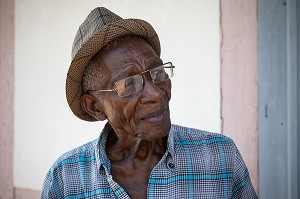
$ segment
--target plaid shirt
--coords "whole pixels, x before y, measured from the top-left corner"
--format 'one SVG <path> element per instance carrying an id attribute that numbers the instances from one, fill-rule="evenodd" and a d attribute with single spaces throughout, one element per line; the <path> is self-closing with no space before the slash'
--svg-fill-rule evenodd
<path id="1" fill-rule="evenodd" d="M 150 176 L 147 191 L 147 198 L 203 198 L 207 199 L 234 198 L 247 198 L 252 199 L 257 197 L 250 180 L 249 173 L 239 152 L 232 140 L 220 134 L 216 134 L 194 129 L 172 125 L 168 138 L 168 147 L 163 157 L 153 169 Z M 106 154 L 105 147 L 108 133 L 111 129 L 110 125 L 106 125 L 98 139 L 66 153 L 57 160 L 51 168 L 46 177 L 41 195 L 41 199 L 56 198 L 78 199 L 81 198 L 130 198 L 126 192 L 120 185 L 115 182 L 110 174 L 110 162 Z"/>

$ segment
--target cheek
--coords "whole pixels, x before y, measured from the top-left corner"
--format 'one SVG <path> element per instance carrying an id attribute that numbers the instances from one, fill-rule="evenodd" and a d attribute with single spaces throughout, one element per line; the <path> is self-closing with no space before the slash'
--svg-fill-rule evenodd
<path id="1" fill-rule="evenodd" d="M 171 81 L 168 81 L 166 85 L 167 86 L 162 87 L 162 88 L 165 92 L 168 99 L 170 102 L 171 96 L 171 88 L 172 86 Z"/>
<path id="2" fill-rule="evenodd" d="M 135 108 L 134 104 L 134 99 L 130 99 L 126 100 L 123 98 L 118 98 L 116 99 L 111 99 L 104 102 L 106 103 L 103 103 L 106 116 L 107 116 L 108 120 L 117 124 L 118 123 L 122 123 L 122 124 L 130 122 L 130 120 L 134 119 Z"/>
<path id="3" fill-rule="evenodd" d="M 116 104 L 114 99 L 110 98 L 106 99 L 107 98 L 102 98 L 100 103 L 101 103 L 102 108 L 103 112 L 106 116 L 109 121 L 113 120 L 111 119 L 115 117 L 116 117 L 116 116 L 119 111 L 116 111 L 116 109 L 119 105 Z"/>
<path id="4" fill-rule="evenodd" d="M 124 122 L 124 128 L 126 128 L 129 133 L 133 133 L 136 132 L 139 121 L 138 114 L 137 112 L 139 96 L 137 95 L 133 95 L 132 97 L 128 97 L 127 99 L 127 103 L 123 106 L 122 112 L 123 110 Z"/>
<path id="5" fill-rule="evenodd" d="M 113 113 L 111 118 L 109 118 L 113 126 L 115 126 L 115 127 L 123 130 L 130 134 L 131 133 L 136 131 L 136 122 L 135 115 L 136 107 L 134 101 L 135 100 L 131 100 L 126 103 L 122 102 L 117 102 L 113 103 L 113 107 L 111 109 Z"/>

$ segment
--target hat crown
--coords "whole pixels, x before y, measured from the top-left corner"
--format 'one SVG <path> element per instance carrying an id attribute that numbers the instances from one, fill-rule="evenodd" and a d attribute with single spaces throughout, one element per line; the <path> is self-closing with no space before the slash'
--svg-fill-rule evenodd
<path id="1" fill-rule="evenodd" d="M 76 34 L 75 38 L 73 42 L 72 53 L 71 58 L 73 59 L 79 50 L 86 41 L 96 33 L 98 32 L 104 27 L 116 21 L 124 19 L 107 9 L 103 7 L 98 7 L 94 9 L 93 9 L 80 26 Z"/>

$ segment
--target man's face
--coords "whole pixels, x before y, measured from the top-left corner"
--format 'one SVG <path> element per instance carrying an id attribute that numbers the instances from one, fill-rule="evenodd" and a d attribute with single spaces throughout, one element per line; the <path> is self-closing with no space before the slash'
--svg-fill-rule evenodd
<path id="1" fill-rule="evenodd" d="M 147 74 L 143 74 L 144 86 L 141 91 L 126 97 L 120 97 L 116 91 L 110 92 L 102 92 L 97 95 L 98 103 L 114 130 L 120 132 L 149 141 L 166 136 L 169 131 L 171 123 L 170 121 L 169 104 L 171 96 L 171 84 L 170 80 L 157 84 L 153 83 Z M 162 65 L 163 63 L 159 57 L 148 43 L 142 39 L 138 38 L 129 38 L 119 42 L 108 50 L 98 59 L 102 64 L 104 74 L 108 77 L 106 87 L 98 89 L 113 89 L 115 82 L 124 78 L 138 74 L 142 72 Z"/>

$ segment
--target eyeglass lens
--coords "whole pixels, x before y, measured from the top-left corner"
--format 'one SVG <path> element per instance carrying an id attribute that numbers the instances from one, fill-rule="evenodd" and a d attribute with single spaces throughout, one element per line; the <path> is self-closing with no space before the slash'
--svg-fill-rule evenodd
<path id="1" fill-rule="evenodd" d="M 120 97 L 123 97 L 131 95 L 138 92 L 138 91 L 142 90 L 143 86 L 143 78 L 141 74 L 125 78 L 121 80 L 120 80 L 115 84 L 117 92 Z M 167 63 L 156 68 L 149 70 L 149 72 L 151 79 L 154 83 L 160 83 L 170 79 L 173 75 L 173 67 L 171 63 Z"/>

